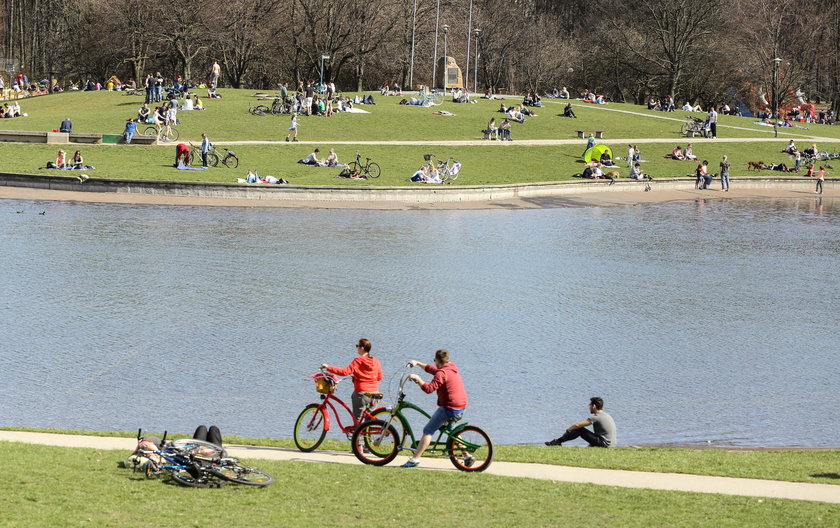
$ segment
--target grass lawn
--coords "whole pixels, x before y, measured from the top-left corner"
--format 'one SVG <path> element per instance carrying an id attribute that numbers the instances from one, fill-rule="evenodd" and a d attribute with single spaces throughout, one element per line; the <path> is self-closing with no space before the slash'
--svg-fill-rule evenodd
<path id="1" fill-rule="evenodd" d="M 606 450 L 571 447 L 556 448 L 528 445 L 497 445 L 494 460 L 503 461 L 550 464 L 580 467 L 694 474 L 833 484 L 840 484 L 840 450 L 777 450 L 773 451 L 671 448 L 618 448 Z M 224 437 L 225 444 L 265 446 L 296 449 L 292 439 L 279 439 Z M 4 428 L 0 429 L 67 434 L 124 437 L 134 438 L 136 433 L 111 431 L 107 432 L 79 431 L 32 428 Z M 318 450 L 350 451 L 349 442 L 332 439 L 330 434 Z"/>
<path id="2" fill-rule="evenodd" d="M 0 511 L 0 523 L 4 526 L 202 526 L 383 526 L 404 525 L 509 526 L 564 526 L 581 523 L 627 527 L 673 526 L 761 526 L 836 526 L 840 520 L 839 505 L 798 501 L 617 488 L 453 472 L 414 471 L 384 467 L 247 460 L 243 462 L 273 474 L 277 481 L 264 489 L 232 485 L 216 489 L 181 488 L 167 480 L 152 480 L 116 466 L 128 453 L 0 442 L 0 459 L 9 476 L 0 483 L 4 506 Z"/>
<path id="3" fill-rule="evenodd" d="M 233 147 L 242 161 L 238 169 L 217 168 L 204 171 L 179 171 L 173 168 L 174 146 L 64 145 L 65 150 L 81 149 L 86 161 L 96 167 L 91 177 L 234 182 L 250 169 L 280 177 L 300 185 L 417 185 L 407 181 L 429 151 L 441 158 L 454 157 L 464 165 L 457 185 L 475 185 L 567 180 L 584 169 L 580 158 L 586 141 L 556 146 L 523 146 L 522 140 L 573 139 L 577 129 L 605 129 L 607 138 L 626 138 L 640 144 L 645 170 L 656 178 L 681 177 L 693 172 L 696 164 L 662 159 L 675 145 L 687 142 L 677 134 L 686 112 L 665 113 L 649 111 L 644 107 L 621 104 L 595 106 L 574 102 L 579 120 L 556 117 L 563 105 L 550 101 L 524 124 L 513 123 L 513 142 L 488 142 L 472 146 L 333 145 L 334 141 L 392 141 L 477 140 L 490 117 L 500 120 L 499 101 L 478 100 L 477 105 L 446 103 L 440 107 L 457 114 L 454 118 L 432 115 L 432 109 L 399 105 L 399 97 L 377 97 L 377 105 L 364 107 L 370 114 L 339 113 L 332 117 L 299 117 L 300 140 L 318 144 L 240 145 Z M 71 117 L 76 132 L 121 133 L 126 119 L 135 116 L 143 97 L 125 96 L 118 92 L 72 92 L 23 100 L 22 106 L 28 117 L 4 120 L 1 129 L 46 130 L 57 128 L 63 117 Z M 289 116 L 254 116 L 246 112 L 249 104 L 256 103 L 251 90 L 224 90 L 222 99 L 206 100 L 207 111 L 180 112 L 179 141 L 198 143 L 203 131 L 214 141 L 279 141 L 286 137 Z M 695 142 L 695 155 L 708 160 L 714 173 L 722 155 L 729 154 L 732 165 L 731 177 L 781 175 L 777 172 L 747 172 L 747 161 L 793 162 L 780 152 L 789 138 L 795 138 L 802 148 L 814 142 L 808 135 L 833 138 L 832 142 L 818 141 L 820 149 L 840 150 L 840 126 L 810 125 L 808 130 L 796 128 L 781 131 L 777 142 L 762 143 Z M 334 146 L 341 162 L 351 162 L 357 149 L 383 166 L 383 177 L 373 181 L 352 181 L 336 178 L 339 169 L 308 167 L 294 163 L 318 146 L 323 157 Z M 4 171 L 41 174 L 72 174 L 68 171 L 37 170 L 55 157 L 58 146 L 0 143 Z M 752 118 L 721 116 L 719 130 L 720 137 L 767 138 L 773 132 L 767 127 L 754 125 Z M 613 156 L 626 156 L 627 145 L 623 143 L 613 145 Z M 673 143 L 644 143 L 644 139 L 673 138 Z M 626 164 L 620 163 L 622 176 L 627 174 Z"/>

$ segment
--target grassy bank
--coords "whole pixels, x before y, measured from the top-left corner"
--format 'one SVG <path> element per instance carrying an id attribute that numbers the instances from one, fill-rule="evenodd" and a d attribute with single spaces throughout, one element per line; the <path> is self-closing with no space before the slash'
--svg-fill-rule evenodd
<path id="1" fill-rule="evenodd" d="M 203 171 L 179 171 L 173 168 L 174 146 L 64 146 L 65 150 L 81 149 L 87 162 L 97 167 L 91 177 L 234 182 L 249 169 L 279 177 L 301 185 L 413 185 L 406 180 L 423 161 L 423 155 L 430 152 L 442 158 L 456 157 L 464 166 L 458 185 L 498 184 L 565 180 L 584 169 L 580 157 L 586 141 L 580 140 L 571 145 L 527 146 L 521 143 L 528 140 L 574 139 L 579 128 L 604 130 L 608 139 L 626 138 L 640 144 L 646 171 L 656 177 L 680 177 L 692 172 L 697 164 L 662 159 L 677 144 L 684 146 L 687 140 L 678 134 L 685 112 L 666 113 L 649 111 L 643 107 L 621 104 L 595 106 L 574 102 L 580 119 L 557 118 L 562 104 L 549 102 L 524 124 L 513 123 L 514 142 L 487 142 L 473 146 L 440 146 L 334 145 L 334 141 L 430 141 L 477 140 L 490 117 L 500 120 L 499 101 L 478 100 L 478 104 L 445 104 L 441 107 L 458 115 L 451 117 L 432 115 L 433 109 L 398 105 L 399 98 L 378 96 L 378 105 L 363 107 L 369 114 L 340 113 L 330 117 L 300 117 L 300 140 L 317 144 L 238 145 L 233 147 L 243 162 L 237 170 L 220 168 Z M 143 98 L 105 92 L 74 92 L 24 100 L 22 104 L 29 117 L 2 120 L 3 129 L 52 130 L 68 115 L 73 120 L 75 131 L 120 134 L 127 118 L 135 116 Z M 206 101 L 207 111 L 180 112 L 179 141 L 198 143 L 203 131 L 214 141 L 280 141 L 286 136 L 289 116 L 253 116 L 247 112 L 248 105 L 258 103 L 250 90 L 225 90 L 222 99 Z M 778 141 L 767 143 L 694 142 L 696 156 L 709 160 L 713 173 L 723 154 L 731 156 L 733 178 L 748 176 L 779 176 L 778 172 L 765 171 L 758 173 L 747 171 L 747 161 L 793 162 L 780 152 L 790 137 L 796 139 L 802 148 L 814 142 L 811 136 L 831 138 L 833 142 L 817 141 L 821 149 L 840 150 L 840 126 L 808 125 L 808 129 L 792 128 L 780 132 Z M 341 162 L 351 162 L 357 149 L 383 166 L 383 177 L 372 182 L 337 179 L 338 169 L 305 167 L 294 162 L 308 154 L 316 145 L 324 156 L 334 146 Z M 66 171 L 37 170 L 55 157 L 58 146 L 0 144 L 0 155 L 5 160 L 4 171 L 43 174 L 70 174 Z M 754 119 L 721 115 L 719 136 L 729 138 L 771 138 L 773 129 L 753 124 Z M 614 156 L 626 156 L 627 144 L 613 144 Z M 668 143 L 645 143 L 644 139 L 667 138 Z M 627 176 L 626 164 L 619 163 L 622 176 Z"/>
<path id="2" fill-rule="evenodd" d="M 555 448 L 527 445 L 498 445 L 494 460 L 516 462 L 538 463 L 592 468 L 679 473 L 832 484 L 840 484 L 840 450 L 739 450 L 675 448 L 619 448 L 606 450 L 571 447 Z M 275 447 L 296 449 L 291 439 L 272 439 L 225 437 L 225 442 L 231 444 Z M 28 428 L 1 428 L 11 430 L 133 438 L 137 433 L 112 432 L 74 431 Z M 327 438 L 321 449 L 349 451 L 349 443 Z"/>
<path id="3" fill-rule="evenodd" d="M 565 526 L 585 519 L 588 523 L 627 527 L 672 526 L 836 526 L 840 519 L 840 507 L 821 503 L 618 488 L 449 472 L 416 471 L 350 465 L 252 460 L 245 462 L 273 474 L 277 482 L 261 490 L 236 485 L 209 490 L 182 488 L 169 482 L 148 479 L 116 465 L 127 453 L 76 448 L 71 449 L 0 442 L 0 459 L 10 476 L 0 482 L 5 507 L 0 512 L 0 524 L 7 526 L 197 526 L 371 526 L 435 524 L 466 526 Z"/>

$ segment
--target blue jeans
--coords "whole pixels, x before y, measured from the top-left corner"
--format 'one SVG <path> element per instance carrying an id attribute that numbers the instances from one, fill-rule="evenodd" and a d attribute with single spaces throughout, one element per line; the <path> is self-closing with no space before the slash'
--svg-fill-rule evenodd
<path id="1" fill-rule="evenodd" d="M 465 409 L 455 409 L 439 406 L 432 416 L 423 430 L 424 435 L 432 435 L 443 426 L 447 419 L 460 417 L 463 413 Z"/>
<path id="2" fill-rule="evenodd" d="M 721 172 L 720 176 L 721 180 L 721 186 L 722 190 L 725 189 L 729 190 L 729 173 L 727 172 Z"/>
<path id="3" fill-rule="evenodd" d="M 498 129 L 501 134 L 501 139 L 504 140 L 506 139 L 511 140 L 511 133 L 510 129 Z"/>
<path id="4" fill-rule="evenodd" d="M 126 144 L 130 144 L 135 132 L 133 131 L 131 132 L 126 132 L 125 135 L 125 140 Z"/>

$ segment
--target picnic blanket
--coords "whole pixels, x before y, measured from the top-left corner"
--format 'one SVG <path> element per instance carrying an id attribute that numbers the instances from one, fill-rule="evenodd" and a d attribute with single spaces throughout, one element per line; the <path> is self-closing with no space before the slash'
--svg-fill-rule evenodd
<path id="1" fill-rule="evenodd" d="M 178 170 L 205 170 L 208 168 L 206 167 L 194 167 L 187 165 L 182 161 L 180 161 L 177 167 Z"/>

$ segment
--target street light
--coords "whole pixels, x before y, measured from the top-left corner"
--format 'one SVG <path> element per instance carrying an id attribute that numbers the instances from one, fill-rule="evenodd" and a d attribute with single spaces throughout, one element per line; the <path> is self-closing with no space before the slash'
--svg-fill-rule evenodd
<path id="1" fill-rule="evenodd" d="M 442 27 L 444 34 L 444 63 L 443 84 L 442 88 L 445 90 L 447 85 L 448 73 L 447 62 L 448 64 L 447 55 L 447 37 L 449 25 L 445 24 Z"/>
<path id="2" fill-rule="evenodd" d="M 468 92 L 468 87 L 470 64 L 470 52 L 472 28 L 471 24 L 472 18 L 473 0 L 470 0 L 468 14 L 468 22 L 466 64 L 464 80 L 464 89 Z"/>
<path id="3" fill-rule="evenodd" d="M 477 88 L 478 66 L 478 55 L 479 39 L 479 35 L 481 31 L 478 27 L 474 30 L 475 36 L 475 47 L 474 70 L 474 93 L 477 93 Z"/>
<path id="4" fill-rule="evenodd" d="M 433 75 L 432 88 L 436 88 L 437 84 L 436 70 L 437 60 L 438 33 L 439 24 L 440 6 L 440 0 L 437 0 L 436 10 L 435 31 L 433 53 Z"/>
<path id="5" fill-rule="evenodd" d="M 412 27 L 411 50 L 410 64 L 409 79 L 409 90 L 413 90 L 413 71 L 415 48 L 416 21 L 417 9 L 417 0 L 414 0 L 413 9 Z"/>
<path id="6" fill-rule="evenodd" d="M 772 114 L 771 118 L 774 123 L 774 136 L 777 137 L 778 129 L 777 115 L 779 111 L 778 74 L 779 65 L 783 60 L 777 57 L 772 59 L 773 67 L 771 92 L 771 112 Z"/>
<path id="7" fill-rule="evenodd" d="M 324 61 L 330 59 L 330 55 L 322 55 L 321 57 L 320 70 L 320 85 L 323 86 L 324 74 Z"/>

